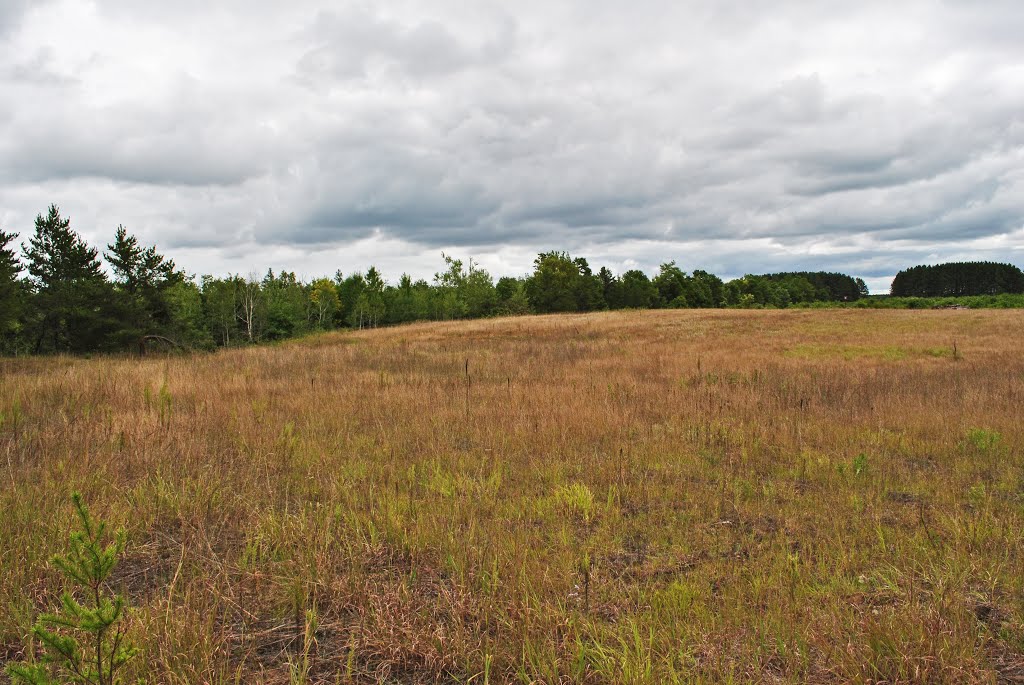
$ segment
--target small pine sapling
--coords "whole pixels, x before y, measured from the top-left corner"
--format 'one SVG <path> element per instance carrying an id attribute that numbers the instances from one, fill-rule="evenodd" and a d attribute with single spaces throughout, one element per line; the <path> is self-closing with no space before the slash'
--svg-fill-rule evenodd
<path id="1" fill-rule="evenodd" d="M 69 536 L 70 551 L 65 555 L 55 555 L 50 561 L 67 579 L 72 587 L 61 594 L 59 612 L 41 614 L 32 629 L 31 634 L 46 649 L 38 659 L 8 666 L 6 670 L 13 683 L 32 685 L 55 685 L 69 683 L 88 685 L 115 685 L 121 682 L 120 669 L 139 652 L 127 638 L 125 617 L 127 608 L 124 598 L 109 591 L 106 582 L 125 546 L 127 533 L 122 529 L 117 531 L 112 542 L 104 545 L 107 530 L 105 522 L 93 520 L 80 496 L 76 491 L 71 497 L 82 528 Z"/>

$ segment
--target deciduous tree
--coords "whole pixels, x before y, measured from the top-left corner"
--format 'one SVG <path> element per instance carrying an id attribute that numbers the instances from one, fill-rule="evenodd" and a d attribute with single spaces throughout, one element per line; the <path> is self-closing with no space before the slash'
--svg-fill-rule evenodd
<path id="1" fill-rule="evenodd" d="M 334 317 L 340 306 L 340 300 L 334 283 L 329 278 L 320 278 L 313 281 L 310 285 L 310 301 L 312 305 L 317 328 L 325 330 L 331 327 Z"/>

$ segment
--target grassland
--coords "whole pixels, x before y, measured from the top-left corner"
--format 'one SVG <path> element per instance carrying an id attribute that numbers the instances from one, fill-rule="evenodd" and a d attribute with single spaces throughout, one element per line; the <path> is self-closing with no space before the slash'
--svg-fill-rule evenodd
<path id="1" fill-rule="evenodd" d="M 21 658 L 33 616 L 54 603 L 61 583 L 46 558 L 62 548 L 73 520 L 67 493 L 78 488 L 96 513 L 129 530 L 129 546 L 114 581 L 132 600 L 132 635 L 143 651 L 131 673 L 155 683 L 315 683 L 1012 682 L 1024 679 L 1024 461 L 1021 457 L 1024 311 L 652 311 L 489 320 L 326 335 L 281 345 L 178 358 L 3 360 L 0 368 L 0 660 Z"/>

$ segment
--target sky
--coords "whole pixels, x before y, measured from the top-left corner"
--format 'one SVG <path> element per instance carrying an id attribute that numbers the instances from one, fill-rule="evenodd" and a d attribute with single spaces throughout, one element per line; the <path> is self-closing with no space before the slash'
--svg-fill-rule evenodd
<path id="1" fill-rule="evenodd" d="M 0 0 L 0 228 L 28 239 L 35 216 L 56 203 L 78 232 L 98 248 L 110 242 L 119 223 L 193 274 L 246 274 L 285 269 L 307 278 L 379 267 L 392 282 L 403 272 L 428 279 L 443 267 L 442 253 L 473 259 L 496 276 L 527 274 L 538 252 L 562 249 L 619 272 L 636 267 L 653 274 L 666 260 L 726 277 L 785 270 L 836 270 L 864 278 L 873 292 L 885 292 L 896 271 L 915 264 L 986 258 L 1024 266 L 1024 7 L 1020 0 L 633 0 L 627 3 L 604 0 L 378 0 L 372 3 L 301 0 Z"/>

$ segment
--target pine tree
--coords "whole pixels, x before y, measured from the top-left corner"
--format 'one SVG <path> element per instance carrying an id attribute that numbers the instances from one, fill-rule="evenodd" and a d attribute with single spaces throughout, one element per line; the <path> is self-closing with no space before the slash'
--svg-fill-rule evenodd
<path id="1" fill-rule="evenodd" d="M 933 265 L 921 265 L 902 270 L 894 278 L 891 288 L 891 295 L 905 297 L 937 297 L 987 295 L 1024 292 L 1024 273 L 1016 265 L 987 262 L 965 262 Z"/>
<path id="2" fill-rule="evenodd" d="M 114 243 L 108 245 L 104 257 L 111 266 L 114 273 L 115 286 L 122 301 L 121 306 L 125 314 L 122 324 L 127 337 L 138 339 L 145 335 L 170 334 L 174 323 L 168 293 L 169 288 L 185 281 L 185 274 L 176 270 L 174 262 L 159 254 L 154 246 L 142 248 L 136 237 L 128 233 L 124 226 L 119 225 L 116 231 Z"/>
<path id="3" fill-rule="evenodd" d="M 89 246 L 70 227 L 70 219 L 61 217 L 59 208 L 55 205 L 50 205 L 46 218 L 39 214 L 35 221 L 35 234 L 30 240 L 29 246 L 25 250 L 30 274 L 41 288 L 52 287 L 68 281 L 84 279 L 103 279 L 97 250 Z"/>
<path id="4" fill-rule="evenodd" d="M 70 219 L 62 218 L 56 205 L 51 205 L 46 216 L 38 215 L 35 221 L 35 233 L 24 250 L 33 291 L 33 307 L 36 313 L 34 325 L 36 351 L 89 351 L 107 346 L 118 327 L 119 315 L 115 310 L 107 280 L 101 269 L 97 250 L 87 245 L 83 239 L 70 228 Z"/>
<path id="5" fill-rule="evenodd" d="M 16 238 L 16 234 L 9 234 L 0 230 L 0 339 L 5 339 L 14 332 L 20 314 L 23 290 L 19 277 L 21 266 L 16 254 L 13 250 L 8 248 L 8 244 Z M 0 343 L 0 348 L 5 347 Z"/>
<path id="6" fill-rule="evenodd" d="M 121 682 L 120 671 L 138 652 L 127 637 L 125 619 L 127 608 L 123 597 L 108 591 L 106 583 L 125 547 L 126 534 L 123 529 L 115 532 L 112 543 L 106 544 L 107 531 L 106 524 L 91 517 L 80 495 L 77 491 L 71 497 L 82 528 L 70 535 L 70 550 L 68 554 L 54 556 L 51 562 L 76 589 L 64 591 L 61 596 L 61 612 L 41 614 L 31 632 L 46 650 L 38 661 L 9 665 L 6 670 L 13 683 L 32 685 L 56 685 L 61 682 L 89 685 L 115 685 Z M 85 598 L 80 604 L 78 597 Z"/>

